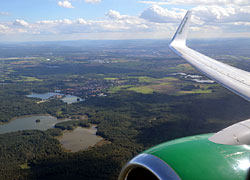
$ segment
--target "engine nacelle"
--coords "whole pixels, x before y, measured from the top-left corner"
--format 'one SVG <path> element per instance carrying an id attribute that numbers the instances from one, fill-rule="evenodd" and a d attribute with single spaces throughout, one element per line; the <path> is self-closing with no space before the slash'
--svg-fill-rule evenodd
<path id="1" fill-rule="evenodd" d="M 180 179 L 170 166 L 169 166 L 163 161 L 157 157 L 153 155 L 149 154 L 144 154 L 144 153 L 137 156 L 129 162 L 126 165 L 123 169 L 120 175 L 119 180 L 127 180 L 144 179 L 160 180 L 158 179 L 180 180 Z"/>
<path id="2" fill-rule="evenodd" d="M 178 180 L 182 179 L 186 180 L 188 179 L 192 180 L 217 179 L 224 180 L 222 179 L 232 180 L 241 179 L 246 179 L 249 167 L 250 167 L 250 146 L 246 145 L 229 145 L 214 143 L 208 139 L 214 134 L 204 134 L 206 135 L 201 135 L 182 138 L 164 143 L 156 146 L 140 154 L 127 163 L 120 173 L 119 180 L 139 180 L 143 179 L 162 180 Z"/>

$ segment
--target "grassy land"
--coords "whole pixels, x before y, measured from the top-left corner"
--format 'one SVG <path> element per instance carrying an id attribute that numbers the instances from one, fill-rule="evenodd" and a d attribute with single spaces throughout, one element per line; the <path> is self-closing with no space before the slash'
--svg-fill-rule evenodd
<path id="1" fill-rule="evenodd" d="M 25 163 L 21 165 L 20 164 L 20 168 L 24 170 L 25 169 L 30 169 L 30 165 L 29 167 L 28 163 Z"/>
<path id="2" fill-rule="evenodd" d="M 156 79 L 154 78 L 149 77 L 145 76 L 141 76 L 143 77 L 138 77 L 139 82 L 142 83 L 148 83 L 156 81 Z"/>
<path id="3" fill-rule="evenodd" d="M 109 77 L 111 78 L 104 78 L 104 79 L 109 81 L 110 79 L 110 81 L 119 79 L 117 78 L 113 78 Z"/>
<path id="4" fill-rule="evenodd" d="M 199 85 L 199 88 L 190 90 L 189 91 L 183 90 L 182 89 L 183 86 L 187 86 L 195 83 L 193 83 L 193 82 L 181 80 L 175 77 L 169 76 L 171 77 L 158 78 L 154 78 L 146 76 L 133 76 L 133 79 L 138 79 L 139 83 L 138 85 L 127 85 L 111 87 L 109 90 L 109 93 L 115 93 L 121 90 L 127 90 L 134 91 L 138 93 L 147 94 L 152 94 L 153 92 L 164 93 L 172 95 L 194 94 L 200 94 L 211 93 L 212 91 L 211 87 L 215 86 L 214 85 L 214 84 L 198 84 L 197 82 L 197 86 Z M 128 80 L 132 78 L 130 77 L 129 76 Z"/>
<path id="5" fill-rule="evenodd" d="M 134 91 L 139 93 L 146 94 L 152 94 L 154 91 L 154 89 L 149 87 L 150 86 L 141 86 L 137 87 L 133 87 L 126 89 L 129 90 Z"/>
<path id="6" fill-rule="evenodd" d="M 115 86 L 110 88 L 108 92 L 111 93 L 115 93 L 121 90 L 124 90 L 132 87 L 136 87 L 132 85 L 124 85 L 122 86 Z"/>
<path id="7" fill-rule="evenodd" d="M 191 65 L 187 64 L 179 64 L 179 65 L 172 67 L 168 68 L 168 71 L 175 72 L 173 73 L 180 72 L 194 71 L 194 69 Z"/>
<path id="8" fill-rule="evenodd" d="M 17 81 L 22 82 L 28 82 L 41 81 L 39 82 L 44 81 L 35 77 L 23 76 L 21 76 L 22 79 Z"/>
<path id="9" fill-rule="evenodd" d="M 182 94 L 203 94 L 210 93 L 213 91 L 211 90 L 196 89 L 193 89 L 195 90 L 187 91 L 180 91 L 177 93 Z"/>

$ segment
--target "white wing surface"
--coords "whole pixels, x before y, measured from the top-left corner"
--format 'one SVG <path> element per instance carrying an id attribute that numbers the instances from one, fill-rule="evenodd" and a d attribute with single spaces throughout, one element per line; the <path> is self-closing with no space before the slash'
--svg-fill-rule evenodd
<path id="1" fill-rule="evenodd" d="M 250 73 L 246 71 L 233 67 L 206 56 L 186 46 L 186 42 L 187 34 L 192 12 L 188 11 L 185 16 L 177 30 L 169 46 L 175 53 L 184 59 L 192 65 L 198 70 L 204 74 L 208 77 L 214 80 L 228 89 L 242 97 L 250 102 Z"/>

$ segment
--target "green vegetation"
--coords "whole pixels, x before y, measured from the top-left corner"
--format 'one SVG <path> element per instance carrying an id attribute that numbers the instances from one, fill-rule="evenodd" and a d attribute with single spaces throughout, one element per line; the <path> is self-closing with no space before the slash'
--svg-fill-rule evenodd
<path id="1" fill-rule="evenodd" d="M 23 163 L 25 164 L 20 165 L 21 169 L 30 169 L 30 165 L 29 167 L 28 163 Z"/>
<path id="2" fill-rule="evenodd" d="M 179 80 L 178 79 L 178 78 L 170 76 L 169 77 L 157 78 L 153 78 L 145 76 L 138 76 L 140 77 L 134 76 L 127 77 L 128 79 L 127 78 L 128 81 L 132 79 L 138 80 L 138 84 L 136 85 L 128 85 L 116 86 L 109 88 L 109 93 L 115 93 L 121 90 L 129 90 L 144 94 L 151 94 L 155 92 L 163 93 L 167 93 L 172 94 L 173 88 L 172 84 L 174 83 L 178 84 L 182 84 L 183 82 Z M 174 88 L 175 94 L 179 94 L 178 93 L 180 90 L 180 88 Z"/>
<path id="3" fill-rule="evenodd" d="M 83 43 L 77 47 L 77 41 L 73 46 L 41 45 L 31 46 L 24 48 L 17 46 L 8 50 L 0 47 L 1 60 L 0 67 L 0 122 L 6 123 L 15 117 L 34 114 L 47 114 L 61 118 L 69 118 L 70 121 L 58 123 L 55 127 L 45 131 L 22 131 L 4 134 L 0 135 L 0 179 L 10 180 L 15 179 L 21 180 L 34 179 L 55 179 L 116 180 L 122 166 L 131 158 L 146 149 L 162 142 L 184 136 L 214 132 L 239 121 L 250 118 L 250 104 L 216 84 L 204 84 L 193 82 L 173 73 L 199 74 L 192 67 L 166 50 L 167 44 L 166 40 L 155 43 L 149 42 L 125 42 L 125 45 L 119 44 L 111 45 L 109 41 L 102 42 L 99 46 Z M 88 126 L 92 123 L 97 125 L 97 134 L 106 139 L 109 143 L 74 153 L 64 151 L 56 137 L 62 135 L 64 129 L 73 129 L 78 126 Z M 25 96 L 33 92 L 38 93 L 54 92 L 55 90 L 66 94 L 70 94 L 87 100 L 71 104 L 67 104 L 59 99 L 50 99 L 42 103 L 37 103 L 42 100 Z M 237 63 L 223 58 L 227 62 L 234 63 L 246 69 L 250 69 L 249 65 L 238 57 Z M 243 57 L 247 57 L 250 55 L 241 50 Z M 224 51 L 218 50 L 219 55 Z M 154 52 L 159 52 L 156 56 Z"/>
<path id="4" fill-rule="evenodd" d="M 62 130 L 72 130 L 78 126 L 85 127 L 90 127 L 90 123 L 87 122 L 89 121 L 83 120 L 79 121 L 69 121 L 58 123 L 55 125 L 55 128 L 58 128 Z"/>
<path id="5" fill-rule="evenodd" d="M 112 80 L 117 80 L 119 78 L 113 78 L 109 77 L 111 78 L 104 78 L 105 80 L 109 80 L 114 81 Z"/>
<path id="6" fill-rule="evenodd" d="M 20 82 L 25 81 L 23 82 L 27 82 L 40 81 L 44 81 L 42 80 L 34 77 L 22 76 L 21 75 L 22 80 L 17 80 Z"/>
<path id="7" fill-rule="evenodd" d="M 149 83 L 154 81 L 157 79 L 153 78 L 144 76 L 140 77 L 138 77 L 140 83 L 144 83 L 143 82 Z"/>
<path id="8" fill-rule="evenodd" d="M 122 86 L 114 86 L 116 87 L 111 87 L 108 92 L 111 93 L 115 93 L 121 90 L 122 88 Z"/>
<path id="9" fill-rule="evenodd" d="M 115 93 L 121 90 L 125 90 L 129 88 L 134 87 L 133 85 L 124 85 L 122 86 L 116 86 L 109 88 L 108 92 L 111 93 Z"/>
<path id="10" fill-rule="evenodd" d="M 133 91 L 140 93 L 146 94 L 150 94 L 154 92 L 154 90 L 153 89 L 146 86 L 142 86 L 138 87 L 132 87 L 127 89 Z"/>
<path id="11" fill-rule="evenodd" d="M 170 71 L 175 73 L 178 72 L 185 72 L 183 71 L 187 72 L 191 72 L 195 70 L 194 69 L 191 65 L 187 64 L 178 64 L 177 66 L 168 68 L 169 71 L 170 69 Z"/>
<path id="12" fill-rule="evenodd" d="M 194 90 L 188 91 L 181 91 L 178 93 L 183 94 L 197 94 L 210 93 L 213 91 L 209 89 L 210 90 L 206 90 L 198 89 L 199 90 L 195 89 Z"/>
<path id="13" fill-rule="evenodd" d="M 31 170 L 32 164 L 28 161 L 34 161 L 34 162 L 42 157 L 60 155 L 62 154 L 62 151 L 59 142 L 46 132 L 36 131 L 21 131 L 23 132 L 9 133 L 1 135 L 0 134 L 1 153 L 6 155 L 0 157 L 0 179 L 24 179 L 28 177 L 27 172 Z"/>
<path id="14" fill-rule="evenodd" d="M 194 86 L 196 85 L 187 85 L 188 86 L 184 86 L 183 89 L 182 87 L 180 92 L 179 90 L 179 94 L 197 94 L 210 93 L 212 92 L 212 88 L 207 86 L 203 86 L 201 87 L 198 85 Z"/>

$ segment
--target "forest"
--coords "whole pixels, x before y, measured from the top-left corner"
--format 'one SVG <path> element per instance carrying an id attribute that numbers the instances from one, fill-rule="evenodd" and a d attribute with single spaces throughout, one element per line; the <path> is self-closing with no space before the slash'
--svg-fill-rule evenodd
<path id="1" fill-rule="evenodd" d="M 178 97 L 174 97 L 161 94 L 142 94 L 131 91 L 123 91 L 110 97 L 97 98 L 93 98 L 88 101 L 74 104 L 67 107 L 70 116 L 78 114 L 89 114 L 88 122 L 98 124 L 98 134 L 111 142 L 102 146 L 92 148 L 87 151 L 83 151 L 72 153 L 63 151 L 58 140 L 52 137 L 59 136 L 64 128 L 77 126 L 73 120 L 65 124 L 58 124 L 58 128 L 48 130 L 44 132 L 40 131 L 22 131 L 13 133 L 9 133 L 0 135 L 1 153 L 5 155 L 1 157 L 1 179 L 13 179 L 14 176 L 17 179 L 66 179 L 70 178 L 81 179 L 116 179 L 122 166 L 131 158 L 146 149 L 162 142 L 180 137 L 203 133 L 211 133 L 241 120 L 247 119 L 250 115 L 249 109 L 250 105 L 245 101 L 221 88 L 217 88 L 217 92 L 208 96 L 200 95 L 189 95 Z"/>

